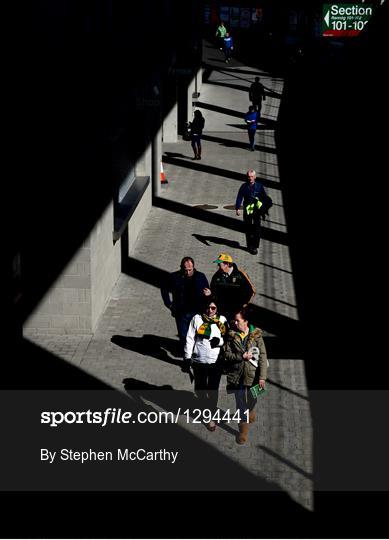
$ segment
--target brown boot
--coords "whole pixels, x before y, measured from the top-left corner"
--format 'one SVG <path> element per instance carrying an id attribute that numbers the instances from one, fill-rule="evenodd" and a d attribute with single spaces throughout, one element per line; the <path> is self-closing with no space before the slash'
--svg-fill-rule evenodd
<path id="1" fill-rule="evenodd" d="M 256 413 L 254 409 L 249 411 L 249 422 L 250 424 L 255 422 L 256 418 Z"/>
<path id="2" fill-rule="evenodd" d="M 240 422 L 239 425 L 239 435 L 236 440 L 237 443 L 241 445 L 245 444 L 246 440 L 247 441 L 249 429 L 249 424 L 244 422 Z"/>

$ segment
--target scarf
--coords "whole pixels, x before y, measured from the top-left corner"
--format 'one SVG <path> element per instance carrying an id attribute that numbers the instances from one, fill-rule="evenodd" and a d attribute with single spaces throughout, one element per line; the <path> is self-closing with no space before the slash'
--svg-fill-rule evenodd
<path id="1" fill-rule="evenodd" d="M 237 331 L 236 334 L 238 336 L 239 336 L 242 342 L 246 339 L 244 338 L 248 338 L 251 333 L 255 330 L 255 327 L 253 325 L 249 324 L 249 330 L 247 334 L 245 334 L 242 332 Z"/>
<path id="2" fill-rule="evenodd" d="M 204 337 L 209 338 L 211 334 L 211 328 L 212 324 L 216 324 L 221 332 L 221 335 L 225 335 L 226 331 L 226 325 L 220 321 L 220 317 L 217 315 L 211 318 L 204 314 L 202 315 L 203 323 L 197 330 L 197 335 Z"/>

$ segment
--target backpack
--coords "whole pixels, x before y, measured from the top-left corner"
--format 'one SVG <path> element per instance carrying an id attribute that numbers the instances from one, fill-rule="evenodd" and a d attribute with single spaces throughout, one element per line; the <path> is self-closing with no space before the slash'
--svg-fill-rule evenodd
<path id="1" fill-rule="evenodd" d="M 263 185 L 259 192 L 257 191 L 254 192 L 254 200 L 255 202 L 255 199 L 259 200 L 262 204 L 258 210 L 254 210 L 259 212 L 260 216 L 264 218 L 268 213 L 269 209 L 272 207 L 273 203 L 272 198 L 266 193 L 264 187 L 263 189 Z"/>
<path id="2" fill-rule="evenodd" d="M 262 205 L 259 211 L 262 216 L 264 216 L 268 215 L 268 210 L 272 207 L 273 203 L 273 202 L 270 196 L 268 195 L 263 191 L 263 192 L 260 198 Z"/>
<path id="3" fill-rule="evenodd" d="M 192 123 L 188 122 L 185 128 L 183 135 L 183 140 L 188 141 L 192 140 L 191 139 L 191 132 L 192 134 L 191 124 Z"/>

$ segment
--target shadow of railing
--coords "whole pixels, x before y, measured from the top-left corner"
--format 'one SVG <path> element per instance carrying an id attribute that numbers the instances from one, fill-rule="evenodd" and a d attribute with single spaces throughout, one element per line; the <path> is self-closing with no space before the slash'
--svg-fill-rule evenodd
<path id="1" fill-rule="evenodd" d="M 206 103 L 199 101 L 196 104 L 197 107 L 200 108 L 217 112 L 230 116 L 234 116 L 243 119 L 244 115 L 244 113 L 223 107 L 211 104 L 212 103 Z"/>
<path id="2" fill-rule="evenodd" d="M 208 165 L 185 161 L 173 157 L 165 156 L 165 154 L 162 158 L 164 163 L 175 165 L 180 167 L 190 169 L 231 179 L 239 181 L 243 183 L 245 180 L 245 175 L 233 171 L 220 168 Z M 280 190 L 280 186 L 279 182 L 274 181 L 258 177 L 265 187 L 269 187 L 275 189 Z"/>
<path id="3" fill-rule="evenodd" d="M 202 133 L 202 139 L 207 141 L 219 143 L 224 146 L 229 147 L 233 147 L 240 148 L 246 150 L 247 148 L 247 142 L 245 143 L 240 141 L 236 141 L 229 139 L 218 137 L 211 135 L 206 134 L 208 133 Z M 255 149 L 262 152 L 272 154 L 277 154 L 277 149 L 273 147 L 269 147 L 257 144 L 256 143 Z"/>
<path id="4" fill-rule="evenodd" d="M 182 203 L 159 197 L 154 197 L 153 202 L 153 206 L 160 208 L 198 220 L 217 225 L 224 228 L 245 233 L 244 225 L 242 221 L 199 208 L 192 207 Z M 284 245 L 288 245 L 288 237 L 287 233 L 273 230 L 262 226 L 261 233 L 261 237 L 266 240 Z"/>

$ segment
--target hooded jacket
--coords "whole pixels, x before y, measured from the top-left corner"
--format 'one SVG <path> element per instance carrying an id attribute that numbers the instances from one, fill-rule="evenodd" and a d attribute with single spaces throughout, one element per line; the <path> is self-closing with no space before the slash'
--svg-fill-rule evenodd
<path id="1" fill-rule="evenodd" d="M 267 367 L 268 363 L 266 350 L 262 334 L 262 330 L 250 324 L 247 340 L 245 344 L 243 342 L 239 332 L 232 330 L 229 331 L 227 341 L 224 347 L 224 366 L 227 373 L 227 381 L 229 388 L 233 389 L 238 387 L 241 378 L 243 377 L 243 386 L 251 386 L 258 383 L 259 378 L 266 380 L 267 374 Z M 257 368 L 249 361 L 243 359 L 243 354 L 249 350 L 253 346 L 259 347 L 259 359 Z"/>

